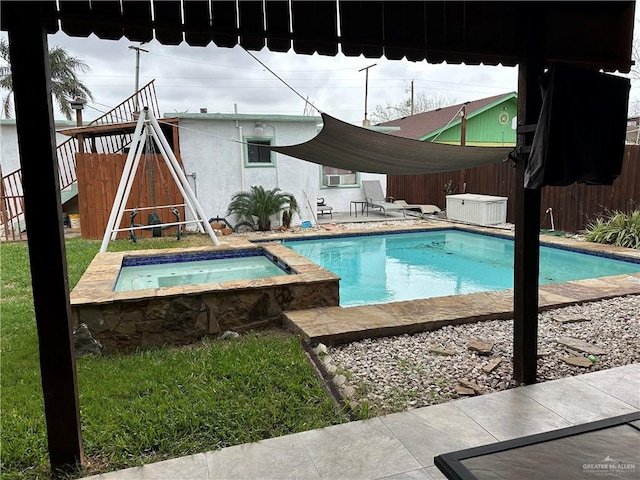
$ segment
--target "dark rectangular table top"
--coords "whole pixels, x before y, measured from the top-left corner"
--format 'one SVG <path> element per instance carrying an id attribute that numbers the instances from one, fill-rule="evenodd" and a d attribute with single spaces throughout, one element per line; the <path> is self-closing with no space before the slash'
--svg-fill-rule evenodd
<path id="1" fill-rule="evenodd" d="M 561 480 L 610 478 L 636 480 L 640 479 L 640 411 L 586 424 L 569 427 L 557 430 L 435 456 L 434 463 L 448 479 L 463 480 L 500 480 L 527 479 Z"/>

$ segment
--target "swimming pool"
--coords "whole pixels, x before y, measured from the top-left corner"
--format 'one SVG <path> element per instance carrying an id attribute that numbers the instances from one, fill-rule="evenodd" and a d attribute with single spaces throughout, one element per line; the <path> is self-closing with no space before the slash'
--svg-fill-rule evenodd
<path id="1" fill-rule="evenodd" d="M 284 240 L 284 245 L 341 277 L 340 284 L 340 306 L 350 306 L 385 303 L 513 288 L 514 240 L 495 236 L 450 229 L 444 230 L 386 234 L 376 234 L 307 240 Z M 568 281 L 640 272 L 640 262 L 623 260 L 541 245 L 540 254 L 540 284 L 560 283 Z"/>

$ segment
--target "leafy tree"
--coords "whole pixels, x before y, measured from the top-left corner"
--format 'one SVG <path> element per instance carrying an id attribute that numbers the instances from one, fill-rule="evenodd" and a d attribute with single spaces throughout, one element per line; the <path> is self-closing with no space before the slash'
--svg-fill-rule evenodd
<path id="1" fill-rule="evenodd" d="M 49 50 L 51 77 L 51 89 L 60 111 L 68 120 L 72 120 L 72 111 L 70 101 L 79 96 L 93 100 L 93 96 L 89 88 L 82 83 L 78 77 L 77 72 L 85 73 L 90 71 L 90 67 L 76 57 L 69 56 L 64 48 L 57 46 Z M 5 117 L 10 118 L 12 114 L 12 101 L 13 87 L 10 63 L 9 45 L 5 39 L 0 39 L 0 58 L 7 64 L 0 68 L 0 89 L 8 92 L 2 96 L 2 109 Z"/>
<path id="2" fill-rule="evenodd" d="M 240 222 L 246 222 L 253 228 L 260 231 L 267 231 L 271 230 L 271 217 L 279 215 L 281 211 L 287 213 L 283 217 L 289 220 L 294 213 L 299 213 L 299 207 L 297 201 L 291 193 L 282 192 L 278 187 L 271 190 L 266 190 L 261 186 L 252 186 L 249 192 L 239 192 L 233 195 L 232 199 L 228 207 L 228 214 L 234 214 Z"/>
<path id="3" fill-rule="evenodd" d="M 384 105 L 377 105 L 374 112 L 370 115 L 373 123 L 381 123 L 390 121 L 407 116 L 414 114 L 425 112 L 452 105 L 455 103 L 456 99 L 443 94 L 429 95 L 423 92 L 421 92 L 414 96 L 413 101 L 410 96 L 405 100 L 393 105 L 388 102 Z"/>

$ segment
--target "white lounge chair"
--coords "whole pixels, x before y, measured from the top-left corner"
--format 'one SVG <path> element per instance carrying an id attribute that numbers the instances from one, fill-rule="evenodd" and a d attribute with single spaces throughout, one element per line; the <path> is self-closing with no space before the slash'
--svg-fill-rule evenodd
<path id="1" fill-rule="evenodd" d="M 388 201 L 388 197 L 384 196 L 380 182 L 381 181 L 375 180 L 373 181 L 362 181 L 362 185 L 365 195 L 365 199 L 369 208 L 379 208 L 387 217 L 387 211 L 402 211 L 403 216 L 406 216 L 404 207 L 398 204 Z"/>
<path id="2" fill-rule="evenodd" d="M 437 214 L 441 212 L 440 208 L 434 205 L 424 204 L 409 204 L 403 200 L 395 200 L 394 203 L 400 205 L 407 210 L 414 210 L 419 211 L 423 214 Z"/>

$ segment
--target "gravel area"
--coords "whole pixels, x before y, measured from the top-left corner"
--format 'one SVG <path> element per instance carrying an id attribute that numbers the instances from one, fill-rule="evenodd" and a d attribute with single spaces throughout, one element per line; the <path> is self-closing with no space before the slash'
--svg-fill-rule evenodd
<path id="1" fill-rule="evenodd" d="M 445 327 L 435 331 L 416 334 L 365 340 L 327 349 L 327 353 L 321 357 L 328 370 L 334 374 L 333 380 L 354 409 L 365 409 L 371 415 L 390 413 L 445 402 L 468 394 L 489 393 L 516 387 L 517 383 L 512 380 L 512 352 L 513 320 L 493 320 L 471 324 Z M 539 315 L 538 359 L 538 380 L 545 381 L 640 362 L 640 296 L 629 296 L 571 306 L 544 312 Z M 574 366 L 564 362 L 567 357 L 588 357 L 589 353 L 564 346 L 557 341 L 565 337 L 571 337 L 593 345 L 603 351 L 585 362 L 589 366 Z M 484 355 L 469 349 L 468 344 L 472 339 L 494 341 L 490 354 Z M 587 320 L 573 323 L 562 323 L 554 319 L 569 315 Z M 498 359 L 502 361 L 490 372 L 483 371 L 492 361 Z M 472 390 L 460 390 L 461 380 L 471 382 Z M 446 350 L 440 353 L 433 353 L 432 348 Z"/>
<path id="2" fill-rule="evenodd" d="M 424 219 L 390 220 L 371 222 L 330 223 L 314 224 L 313 226 L 305 228 L 298 224 L 293 225 L 285 232 L 292 233 L 307 233 L 322 234 L 328 232 L 324 225 L 331 225 L 340 230 L 361 230 L 365 229 L 369 230 L 374 229 L 384 230 L 389 227 L 408 226 L 423 225 L 427 223 L 439 221 L 437 217 L 431 217 Z M 242 231 L 240 232 L 234 232 L 232 236 L 248 236 L 252 237 L 257 236 L 278 236 L 283 232 L 273 231 L 262 232 L 258 231 Z M 512 228 L 512 225 L 505 225 L 504 228 L 507 229 Z"/>

